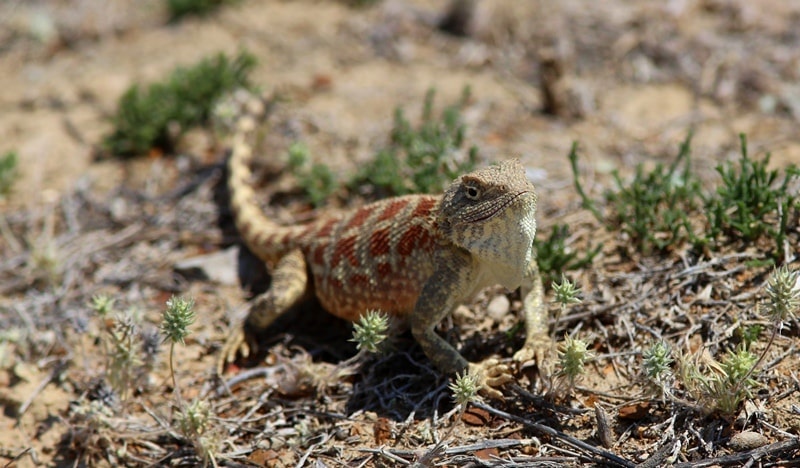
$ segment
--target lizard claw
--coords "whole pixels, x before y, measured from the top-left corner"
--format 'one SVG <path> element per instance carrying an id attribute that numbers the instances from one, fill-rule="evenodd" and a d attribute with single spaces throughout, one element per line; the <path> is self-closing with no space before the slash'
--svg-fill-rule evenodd
<path id="1" fill-rule="evenodd" d="M 540 366 L 547 362 L 548 355 L 553 346 L 549 336 L 544 336 L 530 339 L 513 355 L 513 361 L 520 366 L 532 361 Z"/>
<path id="2" fill-rule="evenodd" d="M 515 380 L 508 365 L 502 364 L 496 359 L 488 359 L 479 363 L 470 363 L 468 370 L 471 375 L 475 376 L 478 385 L 479 393 L 480 393 L 492 399 L 504 400 L 504 396 L 497 388 Z"/>
<path id="3" fill-rule="evenodd" d="M 251 353 L 251 347 L 243 326 L 240 325 L 235 327 L 228 337 L 222 349 L 219 357 L 217 361 L 217 371 L 218 375 L 222 375 L 227 365 L 236 361 L 237 357 L 248 358 Z"/>

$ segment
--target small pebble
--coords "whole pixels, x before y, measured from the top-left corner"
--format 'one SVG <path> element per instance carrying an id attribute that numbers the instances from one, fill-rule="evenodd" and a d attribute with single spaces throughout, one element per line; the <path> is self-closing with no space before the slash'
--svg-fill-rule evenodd
<path id="1" fill-rule="evenodd" d="M 487 313 L 492 319 L 496 321 L 500 321 L 505 315 L 507 315 L 510 309 L 510 303 L 508 299 L 505 295 L 498 295 L 492 299 L 489 303 L 487 307 Z"/>
<path id="2" fill-rule="evenodd" d="M 768 439 L 760 433 L 749 431 L 738 433 L 731 437 L 728 446 L 733 450 L 739 452 L 754 449 L 765 445 L 768 443 Z"/>

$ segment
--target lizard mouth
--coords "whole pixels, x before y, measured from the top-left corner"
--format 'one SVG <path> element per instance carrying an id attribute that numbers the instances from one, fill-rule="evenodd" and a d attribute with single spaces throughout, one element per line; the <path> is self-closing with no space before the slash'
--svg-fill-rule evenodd
<path id="1" fill-rule="evenodd" d="M 479 223 L 490 219 L 514 203 L 522 197 L 532 193 L 532 192 L 526 190 L 517 193 L 502 200 L 501 204 L 491 205 L 486 209 L 479 211 L 475 216 L 470 219 L 470 222 L 475 223 Z"/>

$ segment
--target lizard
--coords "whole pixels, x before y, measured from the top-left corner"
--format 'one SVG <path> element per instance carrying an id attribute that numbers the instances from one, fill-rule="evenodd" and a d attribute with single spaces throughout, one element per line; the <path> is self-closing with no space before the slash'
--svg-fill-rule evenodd
<path id="1" fill-rule="evenodd" d="M 517 158 L 461 175 L 440 195 L 408 195 L 380 200 L 353 210 L 323 214 L 309 223 L 283 226 L 268 218 L 261 209 L 251 182 L 253 149 L 249 142 L 254 136 L 256 124 L 253 118 L 242 117 L 233 132 L 228 167 L 228 185 L 235 224 L 245 245 L 271 269 L 272 282 L 268 290 L 254 299 L 245 321 L 232 330 L 216 366 L 219 374 L 240 355 L 246 358 L 258 345 L 258 336 L 279 316 L 312 293 L 329 313 L 352 322 L 373 308 L 405 321 L 424 352 L 440 372 L 450 375 L 472 374 L 482 394 L 502 400 L 499 388 L 513 379 L 509 366 L 491 358 L 478 363 L 467 362 L 454 347 L 434 331 L 444 317 L 486 287 L 498 284 L 510 289 L 522 288 L 526 343 L 513 357 L 517 363 L 541 357 L 549 343 L 542 287 L 533 246 L 537 193 Z"/>

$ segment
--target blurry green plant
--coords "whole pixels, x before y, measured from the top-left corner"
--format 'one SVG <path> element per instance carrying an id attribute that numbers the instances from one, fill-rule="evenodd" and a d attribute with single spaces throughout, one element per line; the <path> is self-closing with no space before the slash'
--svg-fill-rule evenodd
<path id="1" fill-rule="evenodd" d="M 568 248 L 566 241 L 569 236 L 568 226 L 563 224 L 555 224 L 547 238 L 543 239 L 539 232 L 534 240 L 534 245 L 536 253 L 536 257 L 543 283 L 547 285 L 554 283 L 565 271 L 581 269 L 591 264 L 594 258 L 601 250 L 602 246 L 598 245 L 580 252 L 575 249 Z"/>
<path id="2" fill-rule="evenodd" d="M 800 219 L 800 201 L 796 192 L 789 188 L 800 176 L 800 169 L 795 165 L 791 165 L 785 171 L 782 179 L 778 184 L 779 170 L 767 170 L 770 159 L 769 153 L 760 161 L 750 159 L 747 149 L 747 142 L 745 134 L 740 134 L 741 156 L 736 165 L 730 161 L 715 167 L 722 179 L 722 185 L 707 199 L 706 204 L 710 228 L 709 237 L 717 242 L 724 236 L 729 240 L 739 240 L 752 243 L 765 236 L 773 240 L 776 246 L 774 253 L 776 260 L 781 258 L 787 238 L 788 227 Z"/>
<path id="3" fill-rule="evenodd" d="M 459 102 L 446 108 L 438 119 L 433 114 L 435 90 L 429 90 L 424 99 L 421 123 L 415 128 L 406 117 L 402 108 L 395 109 L 394 122 L 388 146 L 377 153 L 347 184 L 351 190 L 364 193 L 367 188 L 378 198 L 415 193 L 439 193 L 456 177 L 475 168 L 477 160 L 477 149 L 474 145 L 467 150 L 466 158 L 459 161 L 458 154 L 464 142 L 465 128 L 460 112 L 470 99 L 470 89 L 465 87 Z"/>
<path id="4" fill-rule="evenodd" d="M 188 15 L 202 16 L 206 15 L 214 11 L 223 5 L 233 3 L 238 0 L 167 0 L 167 6 L 171 22 L 175 22 Z"/>
<path id="5" fill-rule="evenodd" d="M 0 196 L 8 195 L 18 175 L 18 158 L 16 152 L 10 151 L 1 156 L 0 157 Z"/>
<path id="6" fill-rule="evenodd" d="M 208 121 L 215 101 L 225 93 L 241 87 L 250 88 L 249 76 L 256 64 L 254 56 L 246 52 L 242 52 L 232 59 L 223 53 L 202 60 L 191 67 L 175 69 L 166 81 L 151 84 L 145 90 L 136 84 L 128 89 L 120 99 L 117 112 L 112 118 L 114 130 L 104 138 L 103 147 L 114 155 L 125 156 L 141 155 L 156 146 L 170 151 L 180 136 L 192 127 Z"/>
<path id="7" fill-rule="evenodd" d="M 323 205 L 328 198 L 338 189 L 337 179 L 335 175 L 327 165 L 320 163 L 311 163 L 311 158 L 307 147 L 301 143 L 297 142 L 290 146 L 289 153 L 288 163 L 299 185 L 312 205 L 316 207 Z"/>

